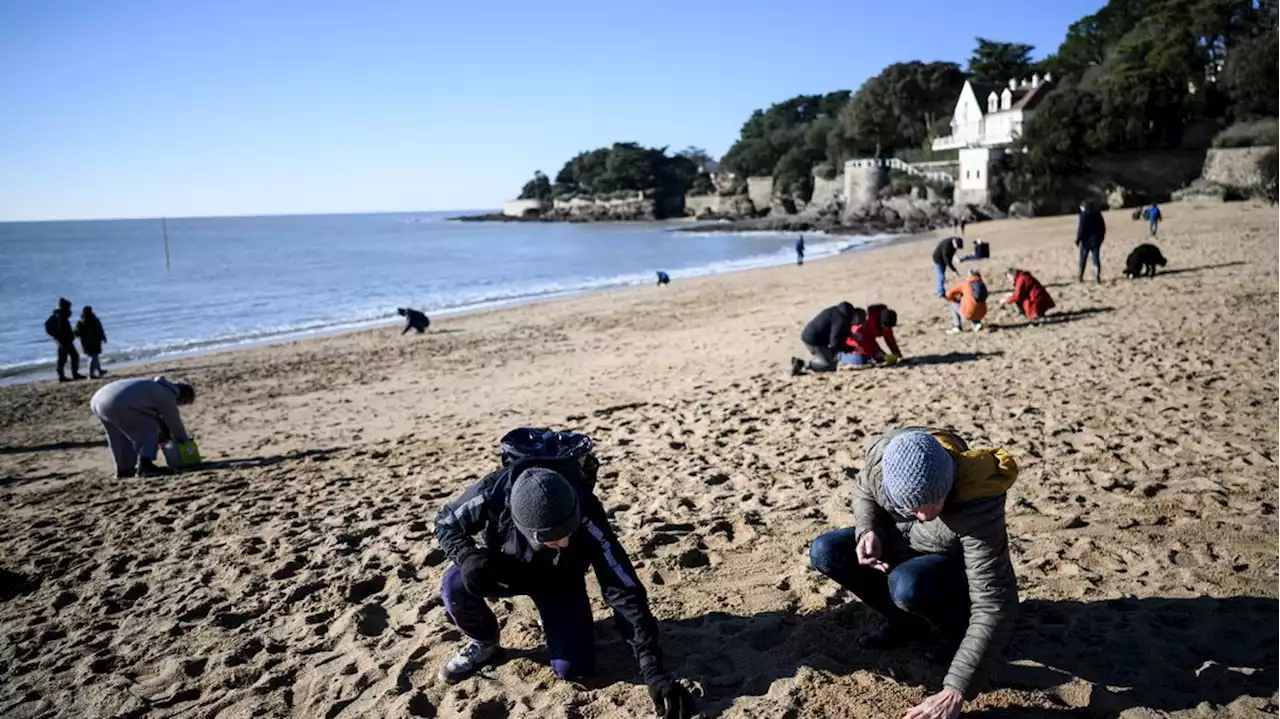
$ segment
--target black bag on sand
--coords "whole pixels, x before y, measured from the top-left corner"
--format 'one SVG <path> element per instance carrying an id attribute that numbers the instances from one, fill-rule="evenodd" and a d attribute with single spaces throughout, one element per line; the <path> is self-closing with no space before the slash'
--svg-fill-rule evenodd
<path id="1" fill-rule="evenodd" d="M 539 466 L 551 469 L 569 477 L 579 476 L 583 491 L 592 492 L 597 480 L 599 462 L 594 453 L 594 440 L 585 434 L 557 431 L 545 428 L 522 427 L 509 432 L 500 439 L 501 459 L 503 467 L 518 462 L 531 466 Z"/>
<path id="2" fill-rule="evenodd" d="M 980 278 L 971 282 L 974 299 L 979 302 L 984 302 L 987 300 L 989 293 L 986 285 Z"/>

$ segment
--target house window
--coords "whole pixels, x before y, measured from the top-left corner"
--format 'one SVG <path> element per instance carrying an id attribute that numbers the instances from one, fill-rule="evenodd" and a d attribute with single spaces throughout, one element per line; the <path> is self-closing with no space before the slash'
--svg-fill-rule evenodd
<path id="1" fill-rule="evenodd" d="M 970 171 L 966 171 L 965 174 L 965 178 L 968 179 L 970 178 Z"/>
<path id="2" fill-rule="evenodd" d="M 979 170 L 975 171 L 975 179 L 980 179 L 981 177 L 981 172 L 982 171 Z"/>

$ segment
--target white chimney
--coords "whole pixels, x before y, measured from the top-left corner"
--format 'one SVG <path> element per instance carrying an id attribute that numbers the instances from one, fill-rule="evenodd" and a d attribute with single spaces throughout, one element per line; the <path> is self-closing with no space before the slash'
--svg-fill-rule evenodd
<path id="1" fill-rule="evenodd" d="M 1008 83 L 1009 89 L 1013 90 L 1017 88 L 1017 81 L 1015 78 L 1011 78 Z"/>
<path id="2" fill-rule="evenodd" d="M 1038 87 L 1040 85 L 1041 79 L 1040 75 L 1038 73 L 1034 73 L 1031 79 L 1031 87 L 1034 88 Z"/>
<path id="3" fill-rule="evenodd" d="M 1020 82 L 1020 87 L 1025 88 L 1026 88 L 1029 84 L 1027 79 L 1023 78 Z"/>

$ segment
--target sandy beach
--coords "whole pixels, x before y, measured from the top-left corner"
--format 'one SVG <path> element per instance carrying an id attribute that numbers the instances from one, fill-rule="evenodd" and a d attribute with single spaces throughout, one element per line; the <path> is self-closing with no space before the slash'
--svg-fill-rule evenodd
<path id="1" fill-rule="evenodd" d="M 1074 216 L 970 225 L 966 236 L 990 241 L 995 259 L 979 263 L 996 299 L 1008 289 L 1007 265 L 1031 269 L 1056 297 L 1059 322 L 1038 327 L 993 308 L 995 331 L 947 336 L 948 312 L 933 295 L 932 236 L 820 262 L 682 281 L 441 320 L 423 337 L 385 329 L 130 368 L 129 375 L 189 379 L 200 394 L 184 414 L 210 466 L 175 478 L 117 480 L 88 400 L 98 383 L 41 382 L 0 388 L 0 715 L 8 717 L 641 717 L 652 711 L 631 655 L 593 584 L 600 675 L 585 683 L 560 682 L 547 666 L 533 604 L 524 598 L 496 603 L 508 659 L 480 677 L 446 687 L 435 672 L 460 643 L 439 598 L 446 563 L 431 530 L 439 506 L 496 466 L 498 436 L 521 424 L 576 429 L 596 437 L 603 466 L 598 493 L 647 586 L 669 668 L 695 686 L 704 715 L 734 717 L 896 717 L 937 689 L 944 671 L 907 651 L 873 654 L 854 645 L 856 634 L 878 621 L 856 599 L 808 567 L 807 544 L 822 531 L 852 524 L 849 486 L 870 437 L 912 423 L 954 427 L 974 445 L 1008 447 L 1023 470 L 1009 498 L 1009 535 L 1023 605 L 1018 627 L 989 689 L 965 706 L 969 717 L 1263 717 L 1277 713 L 1277 213 L 1264 205 L 1167 205 L 1158 243 L 1171 264 L 1154 281 L 1121 278 L 1124 255 L 1147 237 L 1126 210 L 1109 213 L 1103 284 L 1075 283 Z M 786 360 L 802 351 L 799 329 L 817 311 L 846 298 L 859 307 L 881 301 L 898 310 L 905 366 L 791 378 Z"/>

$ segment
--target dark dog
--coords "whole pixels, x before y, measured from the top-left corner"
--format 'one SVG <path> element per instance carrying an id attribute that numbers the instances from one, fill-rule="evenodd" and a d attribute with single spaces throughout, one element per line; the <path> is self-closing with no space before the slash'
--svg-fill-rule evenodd
<path id="1" fill-rule="evenodd" d="M 1128 256 L 1126 260 L 1126 268 L 1124 274 L 1127 278 L 1132 279 L 1141 276 L 1154 277 L 1157 271 L 1156 266 L 1163 267 L 1168 263 L 1166 259 L 1155 245 L 1149 244 L 1140 244 Z"/>

